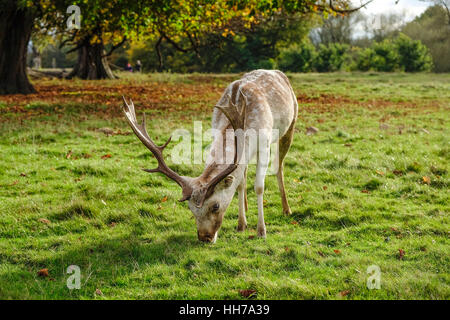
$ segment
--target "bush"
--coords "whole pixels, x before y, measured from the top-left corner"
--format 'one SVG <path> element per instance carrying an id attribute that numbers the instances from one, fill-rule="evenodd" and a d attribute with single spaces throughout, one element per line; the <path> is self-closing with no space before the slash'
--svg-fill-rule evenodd
<path id="1" fill-rule="evenodd" d="M 335 43 L 331 43 L 326 46 L 322 44 L 319 46 L 317 58 L 315 60 L 315 69 L 320 72 L 330 72 L 342 70 L 348 63 L 349 57 L 348 53 L 349 49 L 349 46 L 345 44 Z"/>
<path id="2" fill-rule="evenodd" d="M 393 42 L 389 40 L 385 40 L 381 42 L 374 42 L 372 46 L 361 51 L 358 57 L 357 66 L 358 70 L 365 71 L 373 70 L 377 71 L 386 72 L 391 72 L 397 70 L 399 67 L 399 55 Z"/>
<path id="3" fill-rule="evenodd" d="M 310 43 L 306 42 L 301 43 L 282 50 L 278 58 L 278 68 L 284 71 L 299 72 L 308 72 L 313 71 L 314 63 L 317 54 L 314 46 Z"/>
<path id="4" fill-rule="evenodd" d="M 370 48 L 363 49 L 365 50 L 360 51 L 357 60 L 357 70 L 364 71 L 366 71 L 373 70 L 374 62 L 376 54 L 374 49 Z"/>
<path id="5" fill-rule="evenodd" d="M 395 45 L 399 55 L 399 63 L 402 68 L 407 72 L 431 71 L 433 65 L 432 62 L 432 58 L 427 47 L 422 44 L 420 40 L 413 40 L 404 34 L 400 34 L 398 38 L 395 41 Z"/>
<path id="6" fill-rule="evenodd" d="M 371 70 L 385 72 L 391 72 L 400 69 L 407 72 L 430 71 L 432 67 L 432 59 L 426 47 L 419 41 L 415 41 L 400 33 L 400 36 L 393 40 L 385 40 L 381 42 L 374 42 L 371 47 L 360 51 L 357 60 L 357 69 L 363 71 Z"/>
<path id="7" fill-rule="evenodd" d="M 375 42 L 373 46 L 373 49 L 375 53 L 374 65 L 374 69 L 378 71 L 388 72 L 392 72 L 398 69 L 399 55 L 393 44 L 391 40 L 385 40 L 379 43 Z"/>

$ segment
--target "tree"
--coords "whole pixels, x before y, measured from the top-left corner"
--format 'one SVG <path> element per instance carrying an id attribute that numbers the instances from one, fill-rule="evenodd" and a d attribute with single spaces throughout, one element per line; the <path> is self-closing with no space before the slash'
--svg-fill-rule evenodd
<path id="1" fill-rule="evenodd" d="M 387 13 L 385 14 L 379 14 L 371 17 L 367 17 L 364 21 L 363 27 L 365 32 L 369 34 L 371 39 L 379 42 L 385 39 L 394 37 L 398 35 L 399 30 L 404 23 L 404 15 L 395 13 Z"/>
<path id="2" fill-rule="evenodd" d="M 315 45 L 322 44 L 326 45 L 330 43 L 340 43 L 351 44 L 353 36 L 355 30 L 354 26 L 362 21 L 367 18 L 359 12 L 357 12 L 344 16 L 340 15 L 336 16 L 331 16 L 327 18 L 323 18 L 322 26 L 311 31 L 311 39 Z"/>
<path id="3" fill-rule="evenodd" d="M 450 25 L 450 0 L 422 0 L 434 3 L 435 6 L 441 7 L 444 11 L 446 16 L 447 24 Z"/>
<path id="4" fill-rule="evenodd" d="M 72 46 L 68 53 L 76 51 L 78 55 L 77 62 L 68 77 L 78 77 L 82 79 L 92 79 L 115 78 L 106 59 L 120 46 L 145 22 L 145 16 L 150 7 L 142 7 L 144 1 L 131 1 L 117 0 L 111 1 L 91 0 L 87 1 L 83 0 L 72 1 L 68 0 L 38 0 L 39 4 L 44 12 L 40 20 L 51 30 L 58 35 L 61 46 Z M 66 11 L 70 5 L 77 5 L 81 14 L 81 28 L 68 28 L 67 21 L 69 15 Z"/>
<path id="5" fill-rule="evenodd" d="M 0 94 L 9 94 L 20 93 L 27 94 L 35 92 L 33 87 L 27 77 L 26 71 L 27 45 L 29 41 L 33 27 L 34 19 L 36 13 L 34 9 L 26 6 L 25 2 L 13 0 L 0 0 Z"/>
<path id="6" fill-rule="evenodd" d="M 438 4 L 430 7 L 414 20 L 408 23 L 402 28 L 402 32 L 412 38 L 412 39 L 419 40 L 428 47 L 433 60 L 434 67 L 432 71 L 439 72 L 450 72 L 450 61 L 449 57 L 450 47 L 450 17 L 448 14 L 447 7 L 440 4 Z"/>

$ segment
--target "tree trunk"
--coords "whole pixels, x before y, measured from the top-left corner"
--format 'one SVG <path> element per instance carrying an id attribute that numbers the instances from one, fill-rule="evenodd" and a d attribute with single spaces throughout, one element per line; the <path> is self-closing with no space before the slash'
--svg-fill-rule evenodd
<path id="1" fill-rule="evenodd" d="M 0 16 L 0 94 L 27 94 L 36 92 L 29 80 L 26 73 L 27 46 L 31 35 L 34 18 L 30 9 L 17 7 L 17 1 L 9 1 L 1 5 Z"/>
<path id="2" fill-rule="evenodd" d="M 78 60 L 72 71 L 67 78 L 79 77 L 77 78 L 94 80 L 97 79 L 114 79 L 115 77 L 111 70 L 105 55 L 104 45 L 102 43 L 96 44 L 90 44 L 89 41 L 85 41 L 85 44 L 81 46 L 78 50 Z"/>

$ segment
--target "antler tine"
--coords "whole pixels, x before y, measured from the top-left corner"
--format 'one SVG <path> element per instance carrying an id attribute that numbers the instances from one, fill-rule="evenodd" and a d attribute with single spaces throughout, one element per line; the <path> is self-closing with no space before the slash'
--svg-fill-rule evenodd
<path id="1" fill-rule="evenodd" d="M 245 96 L 242 92 L 240 89 L 239 92 L 243 99 L 243 105 L 242 110 L 240 113 L 237 106 L 231 100 L 231 98 L 229 101 L 231 106 L 226 107 L 217 105 L 216 107 L 223 112 L 230 122 L 234 130 L 240 129 L 244 128 L 246 113 L 247 100 Z"/>
<path id="2" fill-rule="evenodd" d="M 180 201 L 188 200 L 192 193 L 192 187 L 186 178 L 181 176 L 167 166 L 162 155 L 164 148 L 171 142 L 171 136 L 166 143 L 161 146 L 156 145 L 151 138 L 150 138 L 146 129 L 146 118 L 144 112 L 143 121 L 141 125 L 138 124 L 136 117 L 134 105 L 131 99 L 129 105 L 124 96 L 123 98 L 126 108 L 124 107 L 124 111 L 127 119 L 133 131 L 145 146 L 152 152 L 158 163 L 158 167 L 154 169 L 143 169 L 144 171 L 152 173 L 159 172 L 165 175 L 176 182 L 182 189 L 183 196 Z"/>
<path id="3" fill-rule="evenodd" d="M 135 114 L 134 105 L 130 99 L 131 104 L 130 106 L 123 95 L 122 97 L 125 104 L 125 106 L 123 106 L 123 109 L 127 116 L 127 118 L 131 117 L 130 121 L 131 120 L 132 120 L 137 123 L 136 115 Z M 125 108 L 126 105 L 126 110 Z"/>

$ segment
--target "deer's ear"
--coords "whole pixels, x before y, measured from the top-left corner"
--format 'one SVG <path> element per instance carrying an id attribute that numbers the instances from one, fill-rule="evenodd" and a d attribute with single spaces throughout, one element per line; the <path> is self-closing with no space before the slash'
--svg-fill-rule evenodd
<path id="1" fill-rule="evenodd" d="M 232 184 L 234 180 L 234 177 L 230 175 L 228 175 L 224 180 L 224 184 L 226 188 L 230 187 Z"/>

